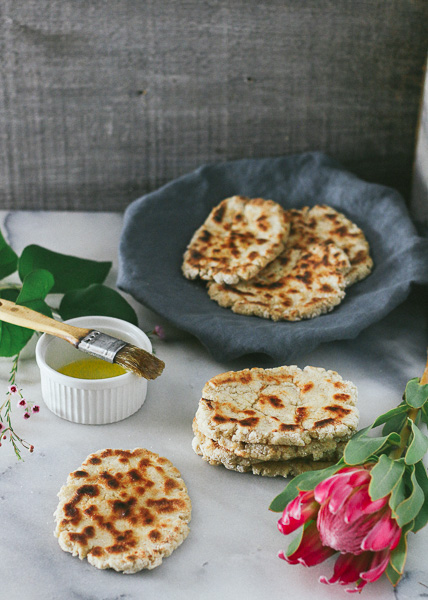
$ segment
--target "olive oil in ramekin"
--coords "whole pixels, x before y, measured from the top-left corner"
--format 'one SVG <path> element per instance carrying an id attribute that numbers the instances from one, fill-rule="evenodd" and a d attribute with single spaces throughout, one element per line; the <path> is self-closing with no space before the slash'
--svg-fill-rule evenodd
<path id="1" fill-rule="evenodd" d="M 126 373 L 127 371 L 117 364 L 107 362 L 98 358 L 91 357 L 71 362 L 56 370 L 60 373 L 70 377 L 95 380 L 115 377 Z"/>

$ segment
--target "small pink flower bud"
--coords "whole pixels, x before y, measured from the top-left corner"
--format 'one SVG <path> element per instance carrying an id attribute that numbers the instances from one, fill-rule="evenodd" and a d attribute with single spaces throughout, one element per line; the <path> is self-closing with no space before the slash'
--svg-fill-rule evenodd
<path id="1" fill-rule="evenodd" d="M 158 336 L 161 340 L 164 340 L 166 337 L 164 329 L 161 325 L 156 325 L 154 328 L 153 333 Z"/>
<path id="2" fill-rule="evenodd" d="M 16 385 L 10 385 L 8 389 L 11 394 L 14 394 L 18 392 L 18 389 Z"/>
<path id="3" fill-rule="evenodd" d="M 30 414 L 27 412 L 26 411 L 23 415 L 24 420 L 25 419 L 29 419 L 30 418 Z"/>
<path id="4" fill-rule="evenodd" d="M 0 432 L 5 429 L 5 425 L 1 422 L 0 423 Z"/>
<path id="5" fill-rule="evenodd" d="M 22 398 L 23 399 L 21 399 L 17 402 L 17 406 L 20 407 L 24 408 L 28 405 L 27 404 L 26 400 Z"/>
<path id="6" fill-rule="evenodd" d="M 34 446 L 32 445 L 30 445 L 29 450 L 29 451 L 31 454 L 34 450 Z"/>
<path id="7" fill-rule="evenodd" d="M 34 405 L 32 408 L 32 412 L 35 413 L 41 412 L 40 411 L 40 406 L 38 405 Z"/>

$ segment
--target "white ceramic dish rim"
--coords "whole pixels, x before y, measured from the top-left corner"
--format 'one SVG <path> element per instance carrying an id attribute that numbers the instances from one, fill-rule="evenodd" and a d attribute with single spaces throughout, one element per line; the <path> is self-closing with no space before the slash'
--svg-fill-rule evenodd
<path id="1" fill-rule="evenodd" d="M 131 373 L 127 373 L 113 377 L 93 380 L 80 378 L 71 377 L 60 373 L 48 364 L 45 359 L 45 355 L 49 344 L 59 338 L 44 333 L 37 342 L 35 351 L 36 355 L 36 361 L 40 369 L 46 370 L 51 380 L 72 388 L 93 390 L 94 389 L 114 388 L 123 386 L 136 376 Z M 98 315 L 90 316 L 78 317 L 65 321 L 66 323 L 82 327 L 97 329 L 109 328 L 109 326 L 124 330 L 124 332 L 135 339 L 129 342 L 149 352 L 152 352 L 152 345 L 147 335 L 138 327 L 128 322 L 118 318 Z M 112 334 L 120 339 L 120 335 L 116 332 Z"/>

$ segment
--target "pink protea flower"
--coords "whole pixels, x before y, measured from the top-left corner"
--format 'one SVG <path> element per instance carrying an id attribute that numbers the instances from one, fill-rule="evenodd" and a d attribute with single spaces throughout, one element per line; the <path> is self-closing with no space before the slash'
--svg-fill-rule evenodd
<path id="1" fill-rule="evenodd" d="M 305 566 L 312 566 L 320 563 L 334 554 L 341 552 L 335 564 L 333 576 L 329 579 L 323 576 L 319 580 L 327 584 L 338 583 L 342 585 L 357 584 L 353 589 L 347 589 L 348 592 L 360 592 L 365 585 L 380 578 L 387 567 L 391 552 L 398 544 L 401 536 L 401 529 L 393 517 L 386 497 L 376 501 L 371 500 L 368 491 L 371 478 L 370 465 L 364 466 L 342 468 L 336 474 L 321 482 L 311 491 L 301 491 L 286 507 L 278 523 L 279 530 L 286 535 L 303 525 L 305 530 L 298 545 L 287 557 L 283 551 L 278 556 L 291 564 L 301 564 Z"/>

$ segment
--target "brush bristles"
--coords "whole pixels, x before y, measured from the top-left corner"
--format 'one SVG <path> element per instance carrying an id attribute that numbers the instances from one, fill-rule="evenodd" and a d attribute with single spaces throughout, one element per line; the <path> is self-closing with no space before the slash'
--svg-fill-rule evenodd
<path id="1" fill-rule="evenodd" d="M 126 370 L 130 371 L 141 377 L 151 380 L 157 378 L 162 372 L 165 366 L 164 362 L 152 354 L 142 349 L 132 345 L 128 344 L 117 352 L 113 362 L 121 366 Z"/>

